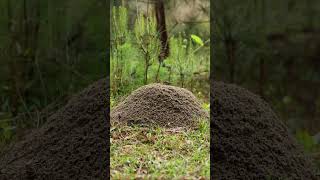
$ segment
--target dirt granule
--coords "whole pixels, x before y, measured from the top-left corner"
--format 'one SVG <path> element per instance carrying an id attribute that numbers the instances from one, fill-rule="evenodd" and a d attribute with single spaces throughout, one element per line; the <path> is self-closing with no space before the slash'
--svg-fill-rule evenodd
<path id="1" fill-rule="evenodd" d="M 309 179 L 307 180 L 318 179 L 314 167 L 310 160 L 302 153 L 302 149 L 297 144 L 284 125 L 278 118 L 266 102 L 257 96 L 244 89 L 239 87 L 218 82 L 213 82 L 211 90 L 211 144 L 212 162 L 211 175 L 213 179 L 223 179 L 227 180 L 240 179 Z"/>
<path id="2" fill-rule="evenodd" d="M 27 179 L 91 179 L 108 179 L 109 175 L 107 169 L 107 165 L 109 161 L 108 135 L 109 129 L 109 107 L 107 107 L 109 99 L 107 83 L 108 79 L 102 79 L 93 84 L 71 99 L 65 106 L 49 117 L 48 122 L 40 128 L 32 131 L 22 140 L 14 144 L 5 151 L 0 158 L 0 180 Z"/>
<path id="3" fill-rule="evenodd" d="M 151 84 L 141 87 L 134 91 L 123 101 L 114 108 L 111 112 L 110 116 L 112 122 L 124 122 L 128 124 L 135 124 L 151 126 L 174 127 L 192 127 L 195 123 L 196 119 L 203 118 L 208 118 L 208 113 L 201 108 L 201 104 L 193 94 L 189 91 L 183 88 L 176 87 L 172 86 L 155 83 L 156 84 Z"/>

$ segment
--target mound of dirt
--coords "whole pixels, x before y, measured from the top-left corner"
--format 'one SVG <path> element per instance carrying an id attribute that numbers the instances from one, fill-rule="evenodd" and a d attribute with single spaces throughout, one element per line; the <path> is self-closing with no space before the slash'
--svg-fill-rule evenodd
<path id="1" fill-rule="evenodd" d="M 214 179 L 308 179 L 318 179 L 316 176 L 316 171 L 313 166 L 311 161 L 302 153 L 302 149 L 297 144 L 284 125 L 277 117 L 268 104 L 257 96 L 244 89 L 239 87 L 218 82 L 213 82 L 211 90 L 211 142 L 212 162 L 211 174 Z"/>
<path id="2" fill-rule="evenodd" d="M 124 122 L 129 124 L 139 124 L 151 126 L 155 125 L 165 127 L 192 127 L 194 123 L 197 118 L 208 118 L 208 113 L 201 108 L 201 105 L 194 95 L 189 91 L 185 89 L 167 85 L 157 84 L 151 84 L 141 87 L 136 90 L 117 106 L 111 111 L 110 117 L 112 122 Z"/>
<path id="3" fill-rule="evenodd" d="M 107 79 L 102 79 L 93 84 L 70 100 L 67 105 L 59 110 L 49 118 L 47 123 L 42 127 L 31 132 L 22 140 L 12 145 L 0 158 L 0 179 L 91 179 L 107 179 L 109 176 L 107 168 L 109 160 L 108 136 L 109 130 L 109 107 L 107 107 L 109 99 L 109 87 L 107 87 Z"/>

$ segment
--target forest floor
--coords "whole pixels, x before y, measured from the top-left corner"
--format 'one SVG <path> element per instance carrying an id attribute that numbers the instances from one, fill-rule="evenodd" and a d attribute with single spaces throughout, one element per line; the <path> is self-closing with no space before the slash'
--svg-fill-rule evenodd
<path id="1" fill-rule="evenodd" d="M 111 129 L 110 166 L 111 176 L 114 179 L 128 179 L 132 178 L 145 179 L 209 179 L 210 175 L 210 125 L 208 120 L 199 121 L 198 127 L 194 129 L 176 128 L 165 129 L 160 127 L 156 128 L 149 128 L 138 126 L 133 127 L 114 125 Z"/>

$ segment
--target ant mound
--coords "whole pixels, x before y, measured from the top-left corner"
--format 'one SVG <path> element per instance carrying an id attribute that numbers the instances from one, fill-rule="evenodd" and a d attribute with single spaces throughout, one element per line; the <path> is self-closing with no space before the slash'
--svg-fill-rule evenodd
<path id="1" fill-rule="evenodd" d="M 109 107 L 107 107 L 109 96 L 108 94 L 107 79 L 103 79 L 96 82 L 71 99 L 65 106 L 49 117 L 47 123 L 40 128 L 34 130 L 24 137 L 24 139 L 14 144 L 3 152 L 0 157 L 0 179 L 71 179 L 106 179 L 110 176 L 107 172 L 107 167 L 109 160 L 108 135 L 109 129 L 108 120 Z"/>
<path id="2" fill-rule="evenodd" d="M 212 118 L 211 121 L 211 150 L 213 157 L 213 167 L 210 172 L 214 179 L 311 179 L 318 179 L 316 176 L 316 170 L 313 165 L 311 160 L 304 155 L 302 149 L 295 141 L 283 123 L 277 117 L 267 103 L 257 96 L 244 89 L 239 87 L 218 82 L 213 82 L 211 92 L 211 102 L 212 106 L 210 114 Z"/>
<path id="3" fill-rule="evenodd" d="M 174 127 L 190 127 L 194 126 L 197 119 L 202 118 L 208 118 L 208 113 L 201 108 L 201 104 L 193 94 L 189 91 L 185 89 L 167 85 L 157 84 L 152 84 L 141 87 L 134 91 L 123 101 L 111 111 L 110 117 L 112 122 L 124 122 L 130 125 L 136 124 L 143 125 L 151 126 Z"/>

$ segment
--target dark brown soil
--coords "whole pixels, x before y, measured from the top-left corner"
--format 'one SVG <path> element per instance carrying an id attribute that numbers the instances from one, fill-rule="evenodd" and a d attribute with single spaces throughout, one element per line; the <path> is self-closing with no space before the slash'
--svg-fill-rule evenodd
<path id="1" fill-rule="evenodd" d="M 107 79 L 103 79 L 93 84 L 70 100 L 67 105 L 59 110 L 49 118 L 47 123 L 42 127 L 28 134 L 23 140 L 16 143 L 9 148 L 0 158 L 0 179 L 6 179 L 10 180 L 15 179 L 95 179 L 108 179 L 109 175 L 107 168 L 109 160 L 108 136 L 109 128 L 109 107 L 107 107 L 109 99 L 107 83 Z"/>
<path id="2" fill-rule="evenodd" d="M 157 84 L 151 84 L 139 88 L 135 91 L 111 111 L 110 117 L 112 122 L 124 122 L 128 124 L 135 124 L 151 126 L 176 127 L 191 127 L 196 123 L 196 119 L 203 118 L 208 118 L 208 113 L 201 108 L 201 105 L 194 95 L 189 91 L 185 89 L 177 87 L 167 85 Z"/>
<path id="3" fill-rule="evenodd" d="M 246 90 L 239 87 L 218 82 L 213 82 L 211 93 L 211 150 L 212 156 L 211 163 L 213 166 L 211 173 L 213 179 L 246 179 L 309 179 L 307 180 L 317 179 L 315 170 L 310 160 L 302 153 L 302 149 L 297 144 L 284 125 L 278 118 L 269 106 L 262 99 Z"/>

